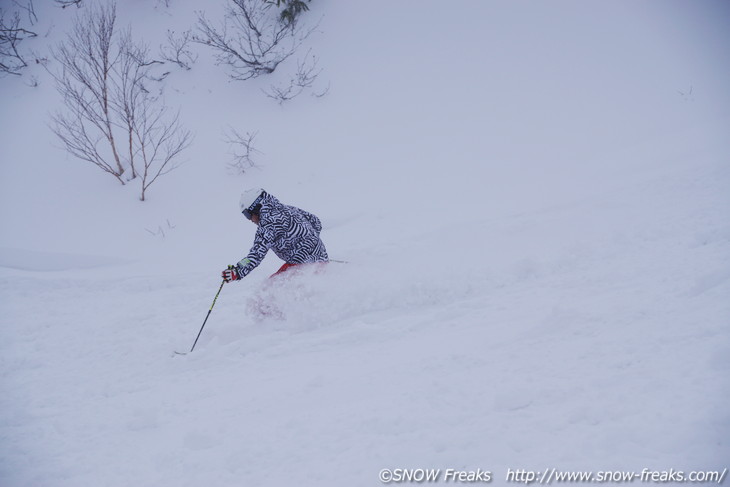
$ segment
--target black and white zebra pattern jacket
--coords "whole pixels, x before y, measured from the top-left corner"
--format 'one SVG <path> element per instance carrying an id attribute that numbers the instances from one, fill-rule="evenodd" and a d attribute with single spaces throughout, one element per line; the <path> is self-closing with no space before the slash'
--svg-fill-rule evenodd
<path id="1" fill-rule="evenodd" d="M 325 247 L 319 235 L 323 227 L 318 217 L 301 209 L 283 204 L 273 196 L 266 194 L 263 199 L 259 215 L 259 222 L 252 247 L 247 256 L 237 263 L 238 273 L 242 278 L 248 274 L 261 263 L 270 248 L 276 255 L 285 262 L 291 264 L 301 264 L 328 261 L 328 255 Z"/>

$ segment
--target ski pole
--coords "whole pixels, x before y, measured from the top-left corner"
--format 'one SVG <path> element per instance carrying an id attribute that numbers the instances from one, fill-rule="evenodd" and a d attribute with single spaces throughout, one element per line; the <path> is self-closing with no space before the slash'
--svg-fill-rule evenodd
<path id="1" fill-rule="evenodd" d="M 225 278 L 221 284 L 220 288 L 216 294 L 203 323 L 197 336 L 193 344 L 189 353 L 193 351 L 209 317 L 215 304 L 224 284 L 226 283 Z M 181 355 L 185 355 L 187 353 L 174 352 Z"/>

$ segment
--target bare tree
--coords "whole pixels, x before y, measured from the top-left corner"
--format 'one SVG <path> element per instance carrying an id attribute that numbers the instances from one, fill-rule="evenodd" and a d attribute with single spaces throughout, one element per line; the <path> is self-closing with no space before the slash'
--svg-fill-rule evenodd
<path id="1" fill-rule="evenodd" d="M 305 28 L 300 26 L 296 16 L 282 20 L 273 8 L 274 4 L 259 0 L 229 0 L 223 22 L 217 29 L 201 12 L 198 16 L 198 30 L 200 35 L 194 37 L 194 41 L 214 48 L 217 52 L 217 62 L 231 67 L 230 77 L 235 80 L 245 80 L 274 72 L 278 65 L 292 55 L 301 44 L 317 27 Z"/>
<path id="2" fill-rule="evenodd" d="M 75 21 L 71 32 L 52 54 L 62 67 L 61 73 L 54 75 L 58 91 L 63 97 L 67 110 L 66 114 L 58 113 L 53 118 L 55 125 L 54 131 L 72 155 L 92 163 L 104 171 L 113 175 L 124 185 L 125 181 L 122 177 L 126 169 L 120 156 L 114 129 L 116 116 L 110 94 L 113 87 L 111 79 L 114 75 L 114 68 L 123 54 L 113 42 L 114 26 L 116 19 L 115 4 L 85 10 Z"/>
<path id="3" fill-rule="evenodd" d="M 249 169 L 257 166 L 253 158 L 255 154 L 262 153 L 254 147 L 254 140 L 259 132 L 247 132 L 244 136 L 231 127 L 224 140 L 232 147 L 233 162 L 228 165 L 240 174 L 244 174 Z"/>
<path id="4" fill-rule="evenodd" d="M 19 11 L 14 11 L 6 20 L 6 12 L 0 9 L 0 77 L 9 74 L 16 75 L 20 75 L 23 68 L 28 66 L 23 54 L 19 49 L 19 45 L 24 39 L 37 36 L 37 34 L 21 27 L 21 20 Z"/>
<path id="5" fill-rule="evenodd" d="M 53 73 L 58 92 L 63 96 L 66 112 L 53 115 L 53 130 L 70 153 L 80 159 L 90 162 L 113 176 L 122 184 L 141 176 L 141 200 L 145 199 L 146 191 L 157 178 L 178 166 L 176 157 L 192 142 L 191 133 L 181 128 L 178 115 L 170 116 L 160 94 L 155 94 L 145 85 L 150 79 L 150 67 L 161 62 L 149 59 L 149 48 L 143 44 L 134 42 L 130 29 L 115 35 L 116 7 L 112 4 L 85 9 L 76 20 L 70 35 L 52 52 L 61 67 L 60 73 Z"/>

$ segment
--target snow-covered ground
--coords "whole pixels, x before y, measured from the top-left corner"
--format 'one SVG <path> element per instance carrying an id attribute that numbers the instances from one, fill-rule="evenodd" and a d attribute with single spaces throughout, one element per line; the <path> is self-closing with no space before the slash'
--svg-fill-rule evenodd
<path id="1" fill-rule="evenodd" d="M 492 484 L 504 485 L 508 470 L 722 470 L 730 466 L 730 136 L 730 7 L 723 1 L 585 2 L 344 2 L 314 0 L 306 17 L 321 24 L 308 46 L 320 59 L 319 92 L 329 86 L 326 97 L 303 95 L 281 106 L 261 93 L 273 80 L 230 82 L 204 49 L 192 71 L 173 70 L 166 80 L 169 105 L 181 108 L 181 121 L 197 135 L 185 165 L 156 182 L 143 204 L 134 185 L 123 187 L 102 172 L 63 153 L 48 126 L 50 114 L 62 107 L 49 77 L 35 65 L 39 87 L 27 87 L 28 76 L 3 78 L 0 183 L 0 375 L 0 486 L 378 486 L 380 469 L 427 468 L 492 471 Z M 255 229 L 236 208 L 241 189 L 261 185 L 282 200 L 320 215 L 330 258 L 348 261 L 277 283 L 266 279 L 281 263 L 273 254 L 244 281 L 224 286 L 193 354 L 172 356 L 191 347 L 220 283 L 220 270 L 246 255 Z M 132 24 L 136 36 L 156 43 L 165 29 L 191 28 L 199 1 L 143 2 L 119 2 L 119 22 Z M 224 132 L 230 128 L 257 133 L 258 168 L 233 176 Z M 60 39 L 78 10 L 36 4 L 43 35 L 28 41 L 38 52 Z M 260 319 L 255 311 L 262 302 L 279 310 L 285 319 Z"/>

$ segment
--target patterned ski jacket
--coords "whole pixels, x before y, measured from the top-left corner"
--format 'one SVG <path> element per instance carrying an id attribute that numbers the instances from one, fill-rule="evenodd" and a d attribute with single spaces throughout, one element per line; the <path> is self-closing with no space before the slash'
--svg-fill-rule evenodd
<path id="1" fill-rule="evenodd" d="M 301 209 L 283 204 L 275 197 L 267 194 L 263 200 L 259 215 L 260 219 L 252 247 L 247 256 L 237 263 L 239 274 L 242 278 L 248 274 L 261 263 L 270 248 L 278 257 L 289 264 L 300 264 L 327 261 L 328 257 L 325 246 L 319 236 L 322 226 L 318 217 Z"/>

